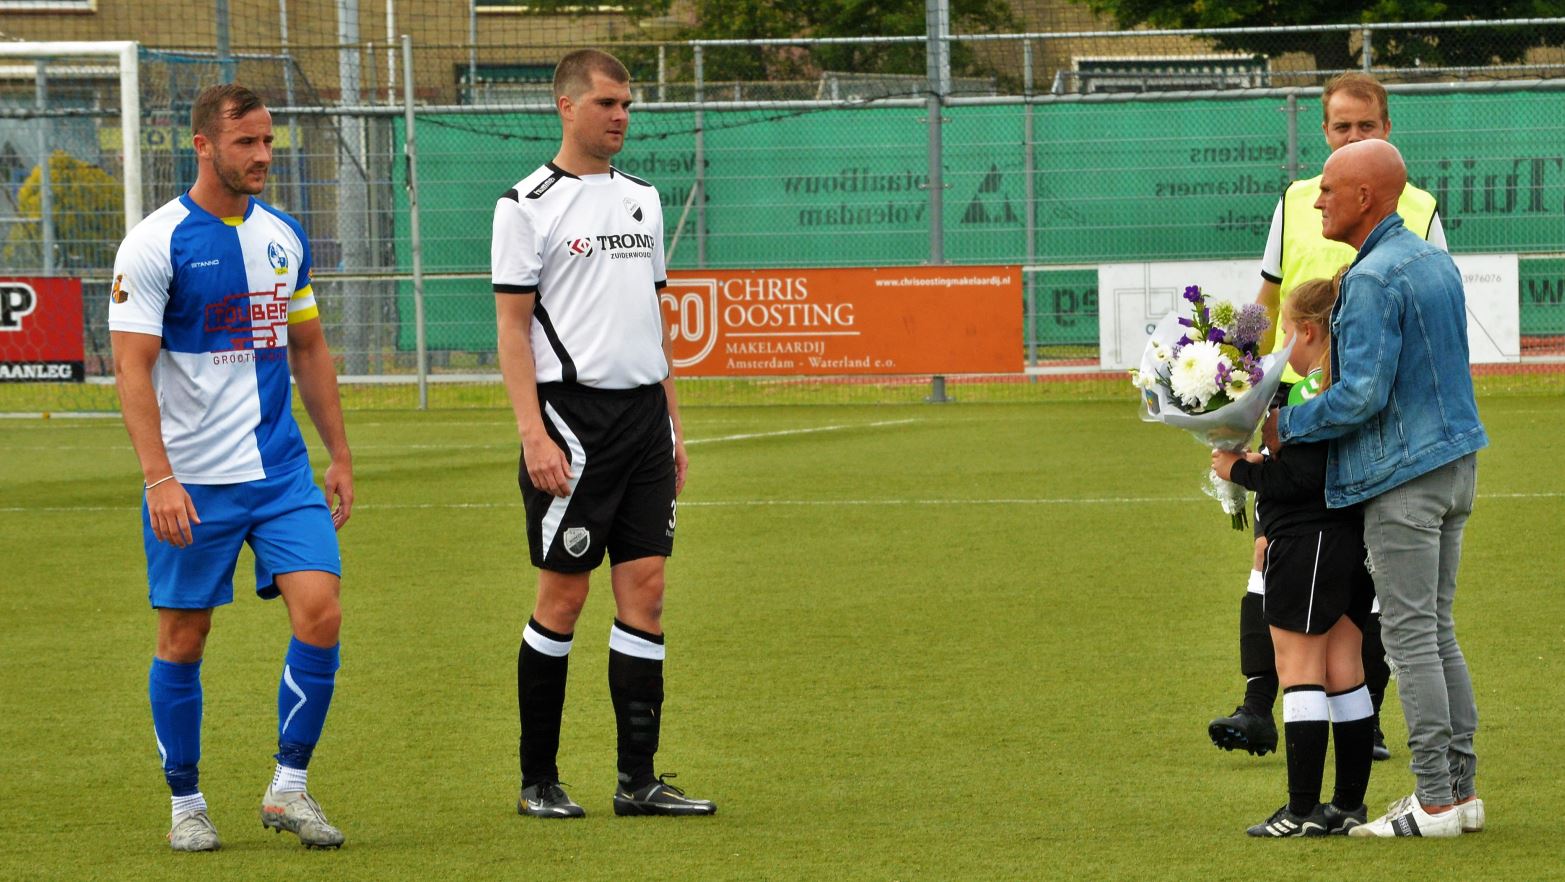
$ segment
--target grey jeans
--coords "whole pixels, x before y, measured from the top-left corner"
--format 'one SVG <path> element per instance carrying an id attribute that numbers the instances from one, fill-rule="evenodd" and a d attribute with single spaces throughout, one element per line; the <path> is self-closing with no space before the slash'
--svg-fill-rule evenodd
<path id="1" fill-rule="evenodd" d="M 1415 795 L 1424 805 L 1442 805 L 1474 795 L 1477 760 L 1472 746 L 1478 718 L 1471 678 L 1455 634 L 1453 606 L 1463 530 L 1473 505 L 1476 481 L 1476 454 L 1470 454 L 1369 500 L 1365 506 L 1365 543 L 1382 613 L 1382 638 L 1398 680 L 1398 690 L 1408 728 L 1412 770 L 1416 777 Z"/>

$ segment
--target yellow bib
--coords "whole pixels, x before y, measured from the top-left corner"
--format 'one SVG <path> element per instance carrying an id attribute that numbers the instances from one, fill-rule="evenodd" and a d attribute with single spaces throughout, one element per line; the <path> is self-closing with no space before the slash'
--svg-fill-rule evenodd
<path id="1" fill-rule="evenodd" d="M 1311 279 L 1333 277 L 1339 269 L 1353 261 L 1357 253 L 1351 245 L 1323 238 L 1321 214 L 1314 206 L 1320 192 L 1320 175 L 1313 178 L 1293 182 L 1284 193 L 1279 314 L 1292 288 Z M 1404 189 L 1398 204 L 1398 213 L 1408 229 L 1426 240 L 1436 212 L 1436 200 L 1431 194 L 1409 184 Z M 1303 379 L 1289 366 L 1284 370 L 1283 383 L 1296 383 Z M 1274 351 L 1285 342 L 1280 327 L 1274 338 Z"/>

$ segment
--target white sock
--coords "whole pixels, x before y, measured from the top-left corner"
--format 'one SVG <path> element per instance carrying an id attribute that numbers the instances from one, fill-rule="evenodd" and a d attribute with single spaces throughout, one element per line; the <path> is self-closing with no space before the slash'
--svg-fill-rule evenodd
<path id="1" fill-rule="evenodd" d="M 208 808 L 203 795 L 200 791 L 184 796 L 172 796 L 172 819 L 176 819 L 182 814 L 194 811 L 203 811 Z"/>
<path id="2" fill-rule="evenodd" d="M 1246 592 L 1265 596 L 1265 590 L 1264 573 L 1260 570 L 1252 570 L 1248 578 Z"/>
<path id="3" fill-rule="evenodd" d="M 307 770 L 288 767 L 278 764 L 276 768 L 270 789 L 274 792 L 294 792 L 307 790 Z"/>

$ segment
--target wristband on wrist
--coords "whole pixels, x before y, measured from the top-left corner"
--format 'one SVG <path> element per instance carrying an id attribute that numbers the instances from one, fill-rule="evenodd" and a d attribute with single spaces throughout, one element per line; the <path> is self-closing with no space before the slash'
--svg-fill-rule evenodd
<path id="1" fill-rule="evenodd" d="M 149 490 L 161 484 L 174 479 L 175 475 L 171 473 L 171 474 L 154 482 L 148 483 L 144 483 L 144 492 Z"/>

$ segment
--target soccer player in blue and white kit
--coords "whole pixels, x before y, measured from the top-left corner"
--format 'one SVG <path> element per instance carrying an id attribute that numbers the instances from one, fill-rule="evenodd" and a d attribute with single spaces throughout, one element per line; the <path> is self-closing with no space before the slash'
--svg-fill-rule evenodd
<path id="1" fill-rule="evenodd" d="M 543 818 L 580 818 L 585 810 L 562 791 L 556 764 L 569 658 L 575 627 L 588 594 L 590 572 L 609 556 L 616 616 L 609 635 L 608 681 L 618 729 L 618 782 L 612 802 L 616 815 L 713 815 L 715 803 L 690 797 L 655 773 L 664 695 L 665 638 L 662 627 L 666 559 L 672 552 L 676 525 L 675 506 L 688 466 L 672 374 L 672 361 L 658 293 L 666 283 L 660 198 L 651 184 L 614 169 L 610 160 L 623 148 L 631 101 L 628 71 L 612 54 L 586 48 L 566 54 L 555 70 L 554 93 L 563 131 L 559 152 L 497 200 L 493 224 L 492 258 L 500 361 L 521 441 L 520 477 L 532 563 L 540 570 L 535 607 L 517 654 L 522 786 L 517 805 L 520 814 Z"/>
<path id="2" fill-rule="evenodd" d="M 293 832 L 309 847 L 338 847 L 344 839 L 306 790 L 306 770 L 324 724 L 338 666 L 340 553 L 335 532 L 349 519 L 353 500 L 352 468 L 334 370 L 311 286 L 311 248 L 297 220 L 258 200 L 272 160 L 272 118 L 257 95 L 240 85 L 204 89 L 192 108 L 192 129 L 199 170 L 193 187 L 134 226 L 118 250 L 109 320 L 121 410 L 144 476 L 143 532 L 150 601 L 158 616 L 157 645 L 148 682 L 153 724 L 173 807 L 169 843 L 175 851 L 215 851 L 220 842 L 198 785 L 202 708 L 201 661 L 214 607 L 229 603 L 240 544 L 249 542 L 255 556 L 256 593 L 263 598 L 284 597 L 292 630 L 278 689 L 279 743 L 274 776 L 261 801 L 264 826 Z M 306 448 L 291 412 L 291 377 L 330 456 L 323 495 L 314 483 Z"/>

